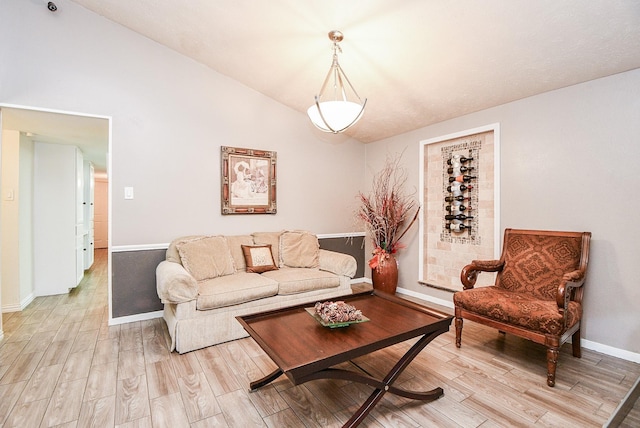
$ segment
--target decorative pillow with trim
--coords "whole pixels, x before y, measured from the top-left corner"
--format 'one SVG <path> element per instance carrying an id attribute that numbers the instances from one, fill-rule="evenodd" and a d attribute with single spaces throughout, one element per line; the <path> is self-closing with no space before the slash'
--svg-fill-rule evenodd
<path id="1" fill-rule="evenodd" d="M 245 260 L 247 272 L 257 273 L 261 273 L 273 270 L 277 270 L 278 268 L 274 260 L 272 252 L 272 246 L 270 245 L 261 245 L 257 246 L 241 245 Z"/>
<path id="2" fill-rule="evenodd" d="M 304 231 L 289 231 L 283 233 L 280 238 L 280 257 L 284 266 L 295 268 L 319 268 L 319 244 L 317 236 L 311 233 Z"/>
<path id="3" fill-rule="evenodd" d="M 182 264 L 185 268 L 197 281 L 201 281 L 235 273 L 235 268 L 229 247 L 224 236 L 205 236 L 184 242 L 180 242 L 176 245 Z"/>

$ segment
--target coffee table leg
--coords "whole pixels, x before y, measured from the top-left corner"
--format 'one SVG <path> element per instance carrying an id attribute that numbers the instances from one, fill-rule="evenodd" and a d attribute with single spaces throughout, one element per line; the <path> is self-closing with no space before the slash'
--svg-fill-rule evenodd
<path id="1" fill-rule="evenodd" d="M 443 333 L 441 330 L 433 333 L 425 335 L 411 347 L 385 377 L 382 382 L 384 386 L 383 388 L 376 388 L 365 402 L 343 427 L 354 427 L 358 426 L 380 400 L 386 392 L 398 393 L 399 390 L 391 386 L 414 358 L 419 354 L 424 347 L 439 335 Z M 436 399 L 443 395 L 443 391 L 440 387 L 426 393 L 408 393 L 425 401 L 431 401 Z"/>
<path id="2" fill-rule="evenodd" d="M 442 396 L 443 392 L 442 388 L 435 388 L 430 391 L 423 392 L 407 391 L 392 385 L 415 357 L 435 338 L 449 329 L 441 330 L 423 336 L 403 355 L 382 381 L 350 371 L 341 369 L 328 368 L 297 379 L 296 384 L 301 384 L 311 380 L 320 379 L 337 379 L 348 380 L 369 385 L 376 388 L 365 402 L 343 426 L 349 428 L 358 426 L 387 392 L 422 401 L 432 401 Z M 273 381 L 284 373 L 279 367 L 270 374 L 259 380 L 250 383 L 250 391 L 253 391 Z"/>
<path id="3" fill-rule="evenodd" d="M 254 391 L 268 384 L 276 379 L 283 374 L 282 370 L 278 368 L 268 375 L 264 377 L 261 379 L 254 381 L 250 383 L 250 392 Z"/>

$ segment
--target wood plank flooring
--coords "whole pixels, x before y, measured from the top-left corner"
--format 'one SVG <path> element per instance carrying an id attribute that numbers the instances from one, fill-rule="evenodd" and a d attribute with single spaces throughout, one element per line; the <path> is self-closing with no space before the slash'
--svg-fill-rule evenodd
<path id="1" fill-rule="evenodd" d="M 344 381 L 322 380 L 294 386 L 284 377 L 254 393 L 247 392 L 249 382 L 270 372 L 276 367 L 251 338 L 246 338 L 181 355 L 167 352 L 168 334 L 162 318 L 108 327 L 106 250 L 96 251 L 96 262 L 81 284 L 69 294 L 37 298 L 22 312 L 3 314 L 4 339 L 0 343 L 0 427 L 252 427 L 340 427 L 364 401 L 371 391 L 369 387 Z M 361 426 L 372 427 L 598 427 L 605 423 L 640 375 L 640 365 L 586 350 L 581 359 L 572 358 L 569 344 L 561 349 L 555 389 L 546 386 L 545 350 L 536 344 L 466 321 L 462 349 L 455 348 L 453 331 L 440 336 L 418 356 L 401 376 L 399 382 L 407 389 L 425 390 L 442 386 L 446 395 L 431 403 L 422 403 L 387 394 Z M 355 363 L 374 374 L 384 374 L 411 345 L 411 340 L 359 359 Z"/>

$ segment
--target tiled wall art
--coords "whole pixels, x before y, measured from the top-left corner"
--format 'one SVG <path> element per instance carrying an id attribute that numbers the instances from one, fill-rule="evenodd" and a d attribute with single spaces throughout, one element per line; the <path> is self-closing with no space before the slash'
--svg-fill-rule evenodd
<path id="1" fill-rule="evenodd" d="M 490 260 L 499 257 L 500 234 L 499 211 L 499 124 L 495 124 L 421 142 L 421 203 L 424 208 L 420 221 L 421 236 L 419 274 L 420 283 L 427 286 L 454 291 L 461 290 L 460 273 L 462 268 L 473 260 Z M 478 279 L 478 284 L 492 284 L 493 275 L 488 274 Z"/>

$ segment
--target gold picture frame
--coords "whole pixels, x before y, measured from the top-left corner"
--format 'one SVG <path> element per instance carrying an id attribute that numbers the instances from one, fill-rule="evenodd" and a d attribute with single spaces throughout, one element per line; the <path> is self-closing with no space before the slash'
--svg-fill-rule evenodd
<path id="1" fill-rule="evenodd" d="M 221 211 L 223 215 L 234 214 L 276 214 L 277 210 L 276 187 L 276 166 L 277 156 L 276 152 L 262 150 L 221 146 L 221 169 L 222 175 L 221 182 L 222 186 L 221 193 Z"/>

